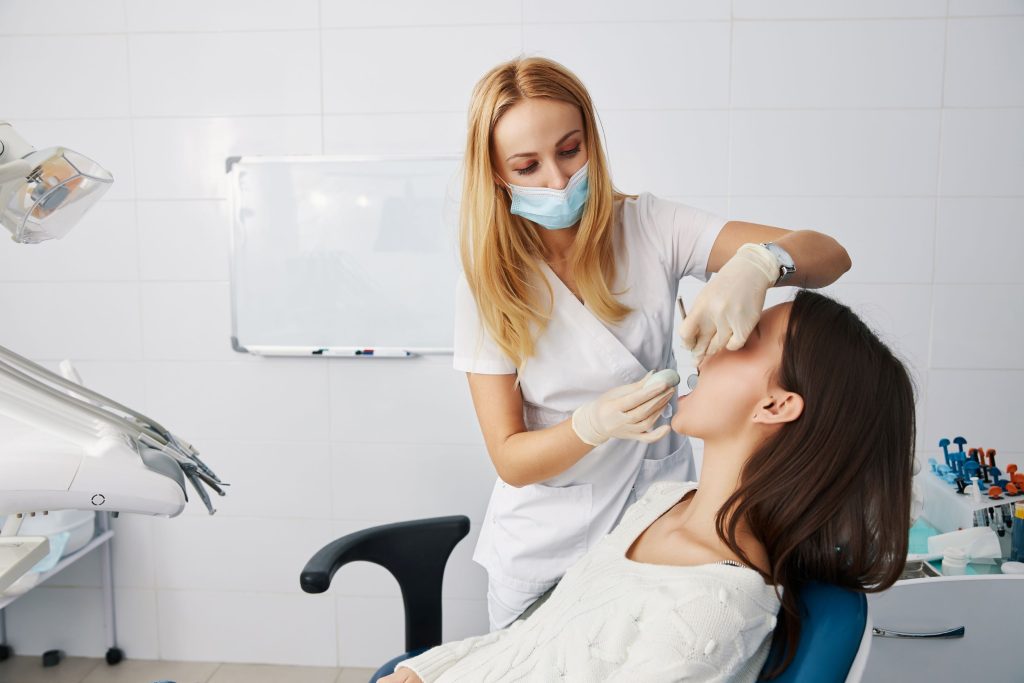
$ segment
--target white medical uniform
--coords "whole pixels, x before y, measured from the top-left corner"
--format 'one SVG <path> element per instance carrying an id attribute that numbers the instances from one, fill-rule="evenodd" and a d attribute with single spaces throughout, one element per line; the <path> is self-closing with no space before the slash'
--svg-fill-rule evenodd
<path id="1" fill-rule="evenodd" d="M 574 409 L 616 386 L 637 381 L 649 371 L 677 366 L 673 353 L 675 300 L 680 279 L 688 274 L 704 281 L 710 251 L 726 220 L 693 207 L 644 194 L 615 203 L 616 291 L 618 300 L 634 310 L 617 325 L 606 325 L 573 295 L 546 263 L 539 264 L 554 293 L 552 317 L 520 374 L 525 426 L 531 431 L 552 426 L 571 418 Z M 505 627 L 551 587 L 578 558 L 616 526 L 623 512 L 657 480 L 696 480 L 689 437 L 672 432 L 654 444 L 614 438 L 592 450 L 569 469 L 544 482 L 515 488 L 498 479 L 494 486 L 473 558 L 489 573 L 488 603 L 491 630 Z M 453 365 L 456 370 L 484 374 L 515 374 L 517 368 L 484 330 L 472 295 L 463 276 L 457 284 Z M 655 426 L 667 423 L 676 407 L 670 400 Z"/>

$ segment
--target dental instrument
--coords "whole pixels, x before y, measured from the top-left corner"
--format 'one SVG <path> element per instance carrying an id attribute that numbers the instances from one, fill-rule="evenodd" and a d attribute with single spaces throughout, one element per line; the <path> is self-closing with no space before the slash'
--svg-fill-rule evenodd
<path id="1" fill-rule="evenodd" d="M 979 464 L 974 459 L 969 459 L 962 465 L 962 470 L 965 477 L 972 480 L 978 478 L 978 472 L 980 468 Z"/>
<path id="2" fill-rule="evenodd" d="M 988 460 L 990 468 L 996 468 L 995 461 L 997 453 L 996 449 L 990 448 L 986 450 L 985 456 Z"/>
<path id="3" fill-rule="evenodd" d="M 182 512 L 188 499 L 185 480 L 190 482 L 211 514 L 214 510 L 204 485 L 224 496 L 223 483 L 201 460 L 193 447 L 150 418 L 85 387 L 68 361 L 61 363 L 61 376 L 0 346 L 0 414 L 33 428 L 0 443 L 0 515 L 6 515 L 0 534 L 0 660 L 11 655 L 3 623 L 4 608 L 23 593 L 89 552 L 100 550 L 107 664 L 114 665 L 125 657 L 117 642 L 110 538 L 114 535 L 110 519 L 121 511 L 174 517 Z M 106 511 L 95 517 L 95 535 L 77 550 L 70 547 L 73 534 L 93 532 L 93 521 L 55 535 L 17 535 L 25 519 L 52 511 Z M 44 666 L 58 663 L 61 657 L 59 650 L 44 652 Z M 56 563 L 45 570 L 38 566 L 43 558 Z M 28 524 L 25 532 L 40 534 L 41 529 Z"/>
<path id="4" fill-rule="evenodd" d="M 951 466 L 951 459 L 950 454 L 948 448 L 951 442 L 948 438 L 942 438 L 939 442 L 939 446 L 943 451 L 945 463 L 947 466 Z"/>
<path id="5" fill-rule="evenodd" d="M 951 454 L 950 457 L 951 463 L 953 470 L 957 475 L 962 476 L 964 475 L 964 466 L 967 461 L 966 458 L 966 453 L 960 451 Z"/>
<path id="6" fill-rule="evenodd" d="M 989 527 L 993 528 L 999 537 L 1005 537 L 1006 527 L 1003 515 L 1001 509 L 994 509 L 990 508 L 992 515 L 992 523 Z"/>
<path id="7" fill-rule="evenodd" d="M 85 156 L 63 147 L 54 147 L 38 151 L 18 134 L 9 122 L 0 121 L 0 224 L 10 231 L 15 242 L 30 244 L 63 237 L 89 208 L 93 206 L 106 192 L 113 182 L 113 176 L 98 164 Z"/>
<path id="8" fill-rule="evenodd" d="M 0 346 L 0 413 L 51 436 L 50 443 L 41 442 L 38 434 L 5 443 L 0 455 L 0 515 L 63 509 L 103 510 L 172 516 L 181 513 L 188 499 L 185 482 L 189 482 L 212 515 L 214 511 L 206 486 L 223 497 L 225 485 L 199 457 L 196 449 L 152 419 L 68 379 Z"/>
<path id="9" fill-rule="evenodd" d="M 691 392 L 694 391 L 698 383 L 698 374 L 694 373 L 687 377 L 686 384 L 688 388 Z M 686 311 L 682 296 L 677 296 L 677 302 L 682 322 L 686 319 Z"/>

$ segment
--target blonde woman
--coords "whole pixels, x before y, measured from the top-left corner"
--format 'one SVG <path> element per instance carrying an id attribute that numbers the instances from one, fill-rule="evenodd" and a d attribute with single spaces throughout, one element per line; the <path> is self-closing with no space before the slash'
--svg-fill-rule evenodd
<path id="1" fill-rule="evenodd" d="M 676 390 L 662 383 L 644 387 L 649 372 L 674 366 L 672 325 L 678 284 L 687 275 L 706 282 L 679 332 L 698 362 L 722 349 L 739 350 L 760 319 L 767 289 L 778 284 L 815 288 L 830 284 L 851 266 L 845 248 L 824 234 L 732 221 L 648 194 L 624 195 L 613 188 L 590 95 L 578 78 L 560 64 L 543 58 L 520 58 L 494 67 L 475 87 L 470 108 L 461 212 L 462 278 L 457 289 L 454 367 L 465 372 L 486 446 L 498 474 L 473 558 L 488 571 L 488 606 L 491 631 L 504 628 L 539 604 L 569 567 L 617 525 L 625 509 L 658 480 L 695 480 L 689 438 L 670 430 Z"/>

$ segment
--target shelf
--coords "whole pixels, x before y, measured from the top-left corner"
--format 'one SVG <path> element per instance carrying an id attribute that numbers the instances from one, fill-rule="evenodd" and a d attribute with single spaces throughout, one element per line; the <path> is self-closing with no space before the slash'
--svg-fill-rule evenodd
<path id="1" fill-rule="evenodd" d="M 51 569 L 40 574 L 39 579 L 33 587 L 23 593 L 12 595 L 0 595 L 0 609 L 4 608 L 33 589 L 92 551 L 94 549 L 111 539 L 114 534 L 114 530 L 108 530 L 91 539 L 89 543 L 74 553 L 64 557 Z"/>

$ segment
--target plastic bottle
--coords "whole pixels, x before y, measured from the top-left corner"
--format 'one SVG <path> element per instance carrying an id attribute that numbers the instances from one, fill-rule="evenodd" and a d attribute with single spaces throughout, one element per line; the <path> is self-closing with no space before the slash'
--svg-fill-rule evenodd
<path id="1" fill-rule="evenodd" d="M 962 575 L 966 573 L 967 557 L 966 553 L 962 548 L 956 547 L 949 547 L 944 550 L 942 562 L 942 573 L 947 576 L 956 575 Z"/>

